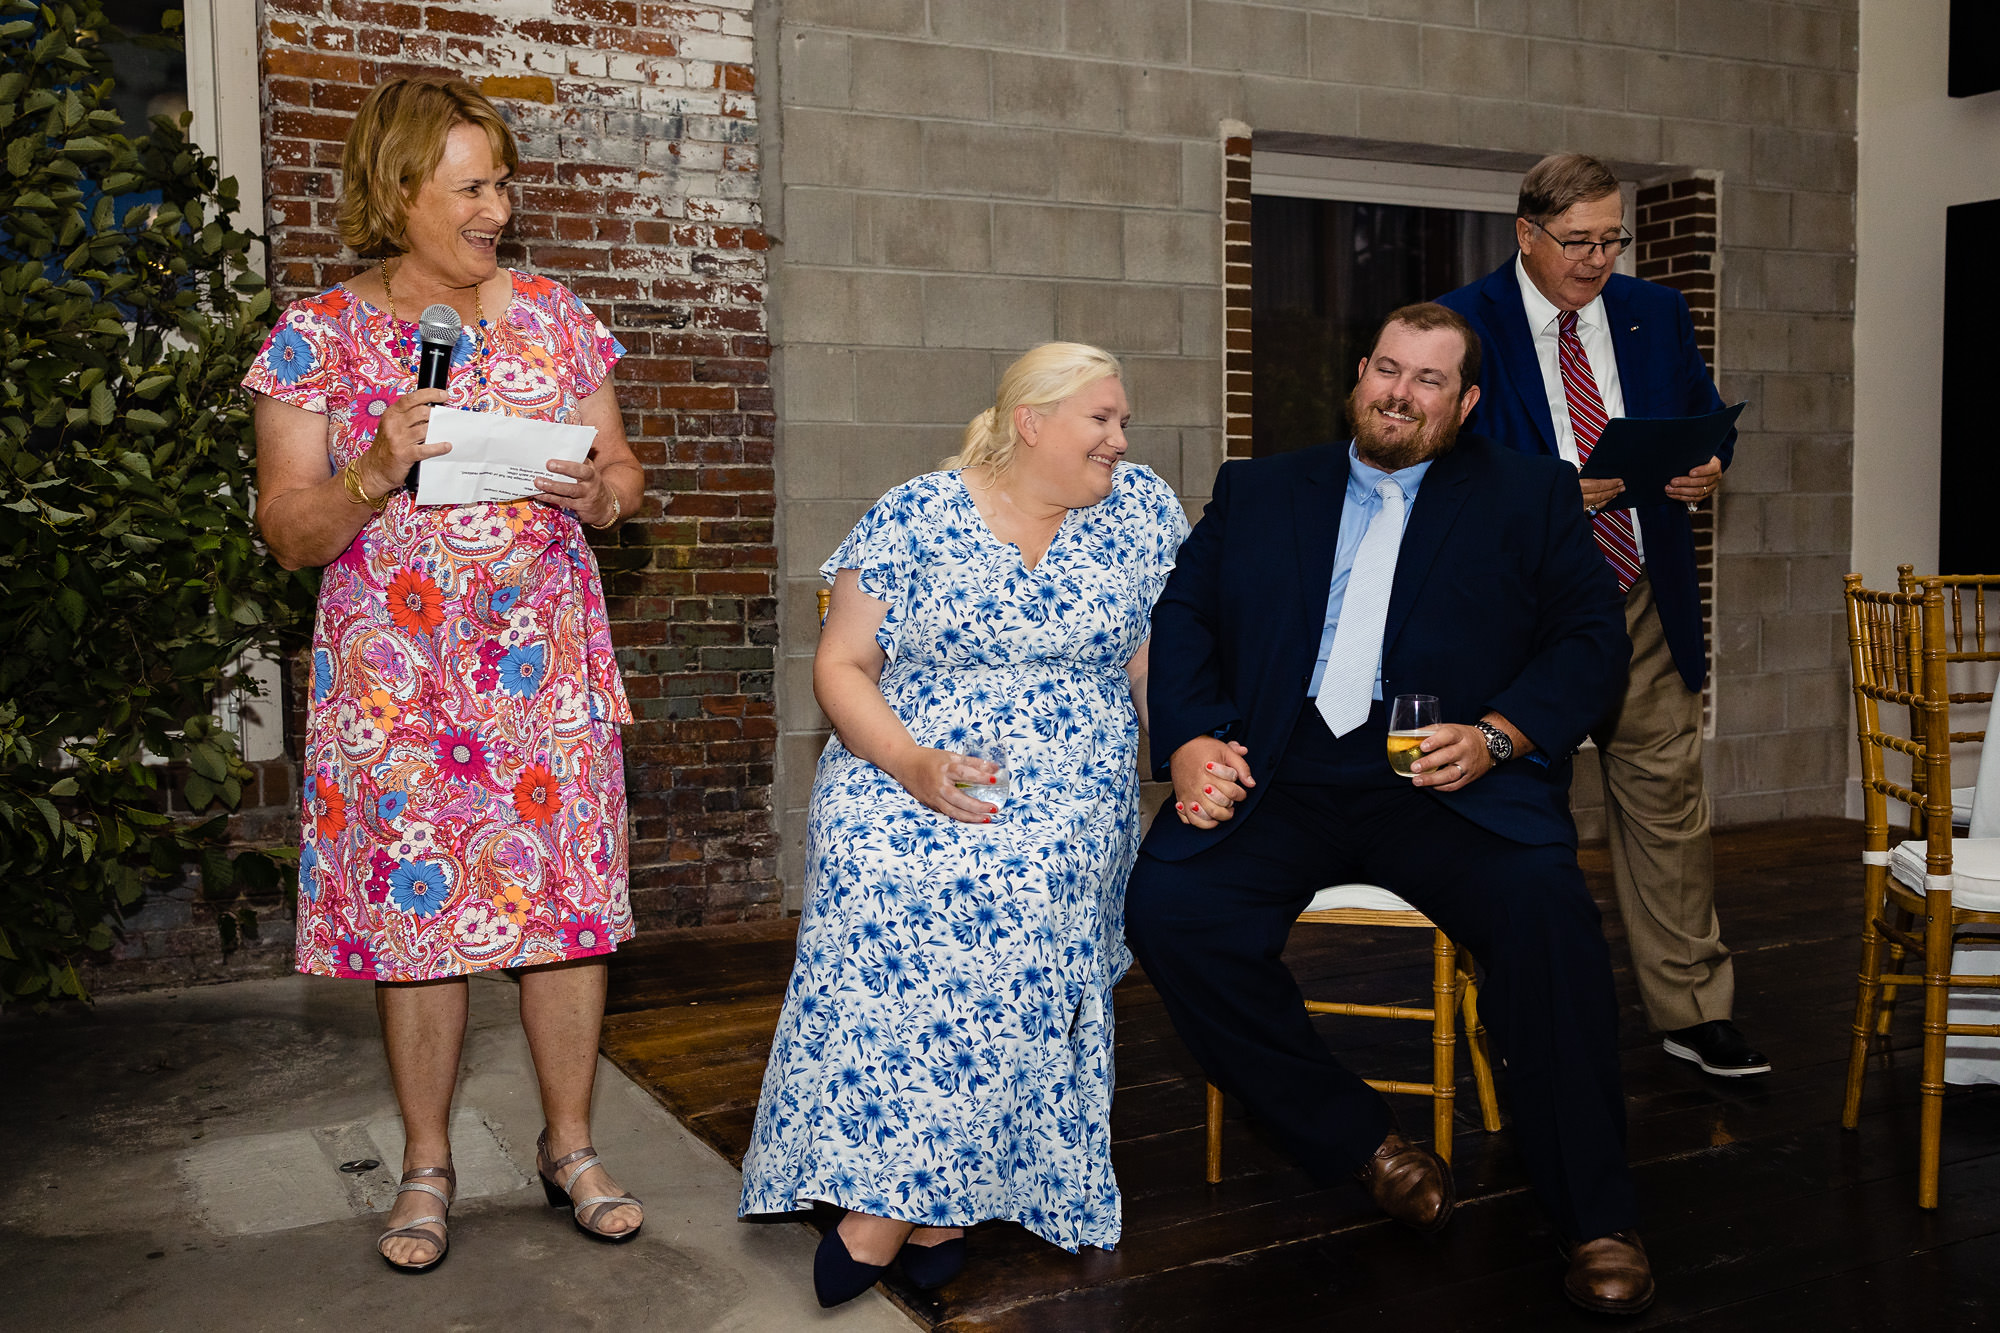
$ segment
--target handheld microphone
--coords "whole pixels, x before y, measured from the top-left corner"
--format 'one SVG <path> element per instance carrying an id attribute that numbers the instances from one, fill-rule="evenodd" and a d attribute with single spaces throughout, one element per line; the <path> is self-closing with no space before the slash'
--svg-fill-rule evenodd
<path id="1" fill-rule="evenodd" d="M 417 389 L 447 389 L 453 352 L 462 334 L 462 324 L 458 312 L 449 305 L 438 303 L 424 309 L 419 319 L 420 353 Z M 411 466 L 405 484 L 412 493 L 418 490 L 421 461 Z"/>

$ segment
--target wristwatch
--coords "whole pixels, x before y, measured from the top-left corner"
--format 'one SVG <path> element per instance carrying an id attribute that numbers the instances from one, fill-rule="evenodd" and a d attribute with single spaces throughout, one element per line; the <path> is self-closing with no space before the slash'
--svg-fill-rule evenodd
<path id="1" fill-rule="evenodd" d="M 1492 723 L 1482 720 L 1472 724 L 1483 734 L 1489 755 L 1496 766 L 1505 763 L 1513 757 L 1513 743 L 1506 733 Z"/>

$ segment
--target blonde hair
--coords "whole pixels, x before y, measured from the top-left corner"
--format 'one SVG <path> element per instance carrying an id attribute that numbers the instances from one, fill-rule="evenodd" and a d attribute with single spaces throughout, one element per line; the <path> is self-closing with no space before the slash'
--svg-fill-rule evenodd
<path id="1" fill-rule="evenodd" d="M 393 257 L 407 252 L 407 208 L 441 161 L 450 132 L 461 123 L 483 128 L 494 156 L 511 172 L 518 167 L 518 149 L 513 136 L 494 104 L 461 78 L 436 74 L 388 79 L 372 89 L 359 107 L 342 151 L 342 185 L 336 218 L 340 240 L 365 259 Z"/>
<path id="2" fill-rule="evenodd" d="M 1038 413 L 1048 413 L 1062 401 L 1103 378 L 1122 378 L 1122 367 L 1114 356 L 1096 347 L 1075 342 L 1051 342 L 1035 346 L 1009 366 L 998 386 L 994 405 L 973 418 L 964 431 L 960 451 L 940 465 L 952 470 L 983 466 L 996 476 L 1011 465 L 1019 438 L 1014 419 L 1015 408 L 1025 405 Z"/>

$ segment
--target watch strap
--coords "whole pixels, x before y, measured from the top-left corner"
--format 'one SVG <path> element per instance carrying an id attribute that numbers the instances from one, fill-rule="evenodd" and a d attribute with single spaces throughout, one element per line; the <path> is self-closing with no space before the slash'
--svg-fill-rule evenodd
<path id="1" fill-rule="evenodd" d="M 1489 755 L 1495 764 L 1504 763 L 1513 757 L 1513 745 L 1511 739 L 1501 729 L 1489 722 L 1482 720 L 1473 724 L 1484 736 Z"/>

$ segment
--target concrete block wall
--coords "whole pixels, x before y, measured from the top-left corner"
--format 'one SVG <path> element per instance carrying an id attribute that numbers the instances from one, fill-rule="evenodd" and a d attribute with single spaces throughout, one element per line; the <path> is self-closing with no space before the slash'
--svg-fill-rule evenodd
<path id="1" fill-rule="evenodd" d="M 1221 455 L 1224 127 L 1397 141 L 1419 148 L 1524 153 L 1578 150 L 1675 174 L 1717 173 L 1722 207 L 1720 358 L 1724 396 L 1753 399 L 1719 520 L 1719 725 L 1713 787 L 1723 822 L 1838 811 L 1843 761 L 1834 612 L 1848 543 L 1856 29 L 1854 0 L 1181 0 L 783 0 L 774 37 L 781 122 L 775 286 L 783 535 L 780 814 L 787 891 L 798 893 L 805 800 L 825 727 L 809 692 L 814 570 L 873 498 L 952 450 L 959 425 L 987 402 L 997 370 L 1027 343 L 1061 335 L 1096 340 L 1130 359 L 1134 457 L 1155 466 L 1198 511 Z"/>

